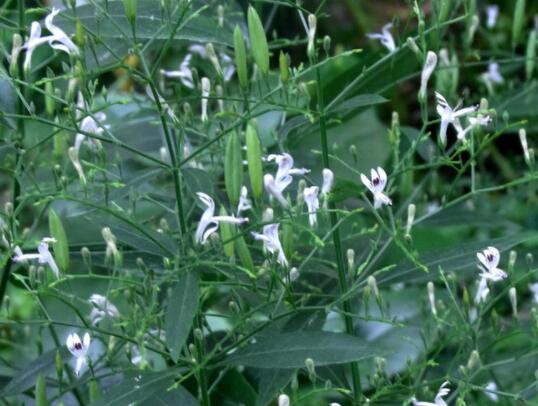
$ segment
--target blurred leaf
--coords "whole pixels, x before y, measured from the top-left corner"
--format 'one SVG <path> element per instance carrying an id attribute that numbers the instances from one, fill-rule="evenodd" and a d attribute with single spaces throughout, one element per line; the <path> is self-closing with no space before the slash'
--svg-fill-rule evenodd
<path id="1" fill-rule="evenodd" d="M 348 99 L 335 105 L 332 109 L 329 110 L 330 113 L 347 113 L 353 110 L 355 110 L 361 107 L 370 107 L 374 105 L 388 102 L 388 100 L 380 95 L 372 94 L 363 94 Z"/>
<path id="2" fill-rule="evenodd" d="M 12 129 L 16 128 L 14 120 L 11 118 L 5 117 L 3 113 L 15 113 L 15 103 L 16 99 L 15 92 L 11 83 L 6 73 L 0 68 L 0 124 Z"/>
<path id="3" fill-rule="evenodd" d="M 229 365 L 241 365 L 259 368 L 297 368 L 304 367 L 305 358 L 312 358 L 317 366 L 338 364 L 361 360 L 385 354 L 379 347 L 373 349 L 360 339 L 346 334 L 340 334 L 325 332 L 313 332 L 304 332 L 284 333 L 262 338 L 255 343 L 239 349 L 228 357 L 223 363 Z"/>
<path id="4" fill-rule="evenodd" d="M 239 372 L 234 368 L 228 370 L 220 382 L 215 394 L 218 398 L 216 404 L 222 405 L 223 404 L 237 405 L 254 406 L 256 399 L 256 393 L 251 385 L 247 380 L 243 374 Z"/>
<path id="5" fill-rule="evenodd" d="M 59 267 L 63 272 L 67 272 L 69 268 L 69 246 L 63 225 L 60 219 L 54 210 L 51 209 L 49 212 L 49 228 L 51 236 L 57 241 L 53 245 L 55 259 Z"/>
<path id="6" fill-rule="evenodd" d="M 294 371 L 293 369 L 257 369 L 258 385 L 258 392 L 256 400 L 256 406 L 265 406 L 273 400 L 276 396 L 292 379 Z"/>
<path id="7" fill-rule="evenodd" d="M 195 194 L 202 191 L 207 194 L 212 195 L 214 194 L 214 182 L 206 171 L 196 168 L 182 168 L 182 173 L 184 177 L 185 183 L 187 187 L 191 193 L 193 197 L 197 195 Z"/>
<path id="8" fill-rule="evenodd" d="M 193 270 L 184 274 L 179 280 L 174 288 L 167 307 L 165 320 L 166 338 L 167 344 L 171 352 L 173 358 L 177 361 L 183 345 L 188 337 L 194 317 L 198 308 L 198 302 L 200 294 L 199 281 L 199 274 Z"/>
<path id="9" fill-rule="evenodd" d="M 56 348 L 45 353 L 19 370 L 18 372 L 2 390 L 2 396 L 9 396 L 21 393 L 35 385 L 36 380 L 39 375 L 46 375 L 55 368 L 55 360 L 57 351 L 60 351 L 61 358 L 65 360 L 70 358 L 70 354 L 66 347 L 62 347 L 58 349 Z"/>
<path id="10" fill-rule="evenodd" d="M 158 405 L 166 406 L 170 405 L 185 406 L 198 406 L 199 404 L 198 400 L 187 390 L 181 386 L 177 387 L 179 388 L 169 391 L 161 391 L 161 393 L 153 393 L 151 397 L 141 402 L 137 402 L 136 405 L 141 406 L 160 406 Z"/>

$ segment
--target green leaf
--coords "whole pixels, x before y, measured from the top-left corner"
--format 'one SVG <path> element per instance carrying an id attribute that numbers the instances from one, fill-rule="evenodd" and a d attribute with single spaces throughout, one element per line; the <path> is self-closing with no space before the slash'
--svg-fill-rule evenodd
<path id="1" fill-rule="evenodd" d="M 173 291 L 167 307 L 165 320 L 166 336 L 167 345 L 171 351 L 172 356 L 176 361 L 180 354 L 181 349 L 187 338 L 195 315 L 197 310 L 200 293 L 199 282 L 199 274 L 193 270 L 184 274 L 177 283 Z"/>
<path id="2" fill-rule="evenodd" d="M 45 353 L 19 370 L 19 371 L 3 389 L 1 393 L 4 396 L 12 396 L 23 392 L 34 385 L 39 375 L 46 375 L 55 368 L 55 361 L 57 350 L 56 348 Z M 66 347 L 62 347 L 59 349 L 61 357 L 65 360 L 71 357 Z"/>
<path id="3" fill-rule="evenodd" d="M 67 272 L 69 269 L 69 246 L 64 228 L 62 223 L 55 211 L 51 209 L 49 212 L 49 228 L 51 236 L 57 241 L 53 245 L 55 259 L 59 267 L 63 272 Z"/>
<path id="4" fill-rule="evenodd" d="M 171 405 L 192 406 L 198 406 L 199 402 L 191 393 L 181 386 L 177 387 L 179 388 L 169 391 L 163 391 L 160 393 L 153 393 L 151 397 L 144 401 L 136 404 L 139 406 L 167 406 Z"/>
<path id="5" fill-rule="evenodd" d="M 249 6 L 248 13 L 248 25 L 252 55 L 261 72 L 266 76 L 269 74 L 269 52 L 267 40 L 263 25 L 256 10 L 251 6 Z"/>
<path id="6" fill-rule="evenodd" d="M 276 396 L 292 379 L 294 371 L 293 369 L 260 369 L 257 374 L 258 380 L 258 391 L 255 406 L 265 406 L 273 400 Z"/>
<path id="7" fill-rule="evenodd" d="M 331 110 L 330 108 L 330 113 L 348 113 L 349 111 L 353 111 L 363 107 L 369 107 L 373 105 L 380 104 L 388 102 L 386 98 L 376 94 L 363 94 L 348 99 L 335 105 Z"/>
<path id="8" fill-rule="evenodd" d="M 386 354 L 377 345 L 374 349 L 361 339 L 349 335 L 318 331 L 304 332 L 284 333 L 262 338 L 258 342 L 239 349 L 228 357 L 223 363 L 229 365 L 240 365 L 259 368 L 298 368 L 303 367 L 306 358 L 312 358 L 317 366 L 339 364 L 362 360 Z"/>
<path id="9" fill-rule="evenodd" d="M 16 98 L 14 89 L 12 84 L 8 78 L 7 74 L 2 70 L 0 70 L 0 74 L 3 77 L 0 77 L 0 124 L 6 126 L 7 128 L 14 129 L 16 128 L 15 123 L 13 119 L 4 117 L 3 113 L 15 113 L 15 102 Z"/>

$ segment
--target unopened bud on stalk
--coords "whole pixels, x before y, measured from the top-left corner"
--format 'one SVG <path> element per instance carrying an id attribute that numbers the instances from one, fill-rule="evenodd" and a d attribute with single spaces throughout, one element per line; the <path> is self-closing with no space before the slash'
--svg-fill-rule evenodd
<path id="1" fill-rule="evenodd" d="M 262 217 L 262 221 L 266 223 L 273 221 L 274 213 L 273 209 L 271 208 L 267 208 L 263 213 Z"/>
<path id="2" fill-rule="evenodd" d="M 216 89 L 217 100 L 220 114 L 224 112 L 223 89 L 221 85 L 217 85 L 215 91 Z"/>
<path id="3" fill-rule="evenodd" d="M 111 258 L 113 258 L 115 267 L 119 267 L 121 263 L 121 255 L 117 248 L 116 241 L 116 237 L 112 233 L 109 227 L 104 227 L 102 230 L 102 236 L 106 243 L 105 261 L 107 261 Z"/>
<path id="4" fill-rule="evenodd" d="M 297 268 L 296 267 L 292 267 L 294 268 L 291 268 L 289 275 L 290 282 L 294 282 L 295 281 L 299 278 L 300 274 Z"/>
<path id="5" fill-rule="evenodd" d="M 526 130 L 522 128 L 522 129 L 519 130 L 519 137 L 521 145 L 523 150 L 525 162 L 529 165 L 530 165 L 530 156 L 529 151 L 526 134 Z"/>
<path id="6" fill-rule="evenodd" d="M 264 76 L 267 76 L 269 72 L 269 50 L 264 28 L 259 16 L 254 7 L 249 6 L 247 16 L 248 25 L 251 47 L 252 56 L 256 64 Z"/>
<path id="7" fill-rule="evenodd" d="M 306 182 L 304 179 L 300 179 L 298 183 L 297 192 L 297 205 L 298 207 L 302 207 L 304 203 L 304 191 L 306 187 Z"/>
<path id="8" fill-rule="evenodd" d="M 431 311 L 434 316 L 437 316 L 437 313 L 435 301 L 435 290 L 433 282 L 429 281 L 427 284 L 428 299 L 430 304 Z"/>
<path id="9" fill-rule="evenodd" d="M 406 225 L 405 234 L 410 236 L 411 229 L 414 222 L 416 211 L 416 207 L 413 203 L 408 206 L 407 215 L 407 221 Z"/>
<path id="10" fill-rule="evenodd" d="M 375 276 L 371 275 L 370 277 L 369 275 L 367 282 L 371 292 L 377 300 L 378 298 L 379 300 L 379 292 L 376 279 Z"/>
<path id="11" fill-rule="evenodd" d="M 147 269 L 147 268 L 143 259 L 144 258 L 138 257 L 136 259 L 136 264 L 138 268 L 142 271 L 146 271 Z"/>
<path id="12" fill-rule="evenodd" d="M 279 55 L 279 65 L 280 77 L 282 84 L 287 85 L 287 84 L 289 80 L 289 70 L 288 59 L 288 55 L 281 51 Z"/>
<path id="13" fill-rule="evenodd" d="M 208 102 L 208 98 L 210 93 L 211 87 L 211 83 L 209 79 L 205 77 L 204 76 L 201 80 L 202 93 L 201 106 L 201 118 L 202 122 L 207 122 L 208 118 L 207 110 Z"/>
<path id="14" fill-rule="evenodd" d="M 283 394 L 280 394 L 278 398 L 278 406 L 290 406 L 290 399 L 287 395 Z"/>
<path id="15" fill-rule="evenodd" d="M 480 360 L 479 352 L 477 350 L 473 350 L 471 354 L 467 363 L 467 370 L 470 371 L 472 370 L 479 364 Z"/>
<path id="16" fill-rule="evenodd" d="M 416 42 L 413 37 L 409 37 L 406 39 L 406 43 L 409 48 L 416 56 L 421 63 L 422 60 L 422 53 Z"/>
<path id="17" fill-rule="evenodd" d="M 160 158 L 162 162 L 169 162 L 169 155 L 167 150 L 165 147 L 161 147 L 159 151 L 160 155 Z"/>
<path id="18" fill-rule="evenodd" d="M 86 188 L 87 183 L 86 178 L 83 169 L 78 157 L 78 152 L 76 148 L 74 147 L 70 147 L 68 151 L 68 154 L 73 165 L 79 177 L 79 179 L 84 190 Z"/>
<path id="19" fill-rule="evenodd" d="M 193 334 L 196 339 L 200 341 L 204 340 L 203 339 L 203 334 L 201 330 L 202 329 L 196 328 L 193 330 Z"/>
<path id="20" fill-rule="evenodd" d="M 18 33 L 14 33 L 12 39 L 12 48 L 10 56 L 10 60 L 9 71 L 11 76 L 17 78 L 18 76 L 18 58 L 23 45 L 22 37 Z"/>
<path id="21" fill-rule="evenodd" d="M 533 254 L 531 253 L 527 253 L 526 256 L 526 261 L 529 268 L 533 266 L 534 259 L 533 258 Z"/>
<path id="22" fill-rule="evenodd" d="M 323 48 L 327 56 L 328 55 L 330 54 L 331 46 L 331 37 L 327 35 L 325 35 L 323 39 Z"/>
<path id="23" fill-rule="evenodd" d="M 85 246 L 81 248 L 81 255 L 84 263 L 87 268 L 87 269 L 91 271 L 92 266 L 91 257 L 91 253 L 88 247 Z"/>
<path id="24" fill-rule="evenodd" d="M 517 253 L 515 250 L 511 250 L 509 254 L 508 271 L 510 273 L 512 273 L 514 269 L 515 264 L 517 259 Z"/>
<path id="25" fill-rule="evenodd" d="M 137 1 L 135 0 L 124 0 L 124 7 L 126 16 L 134 32 L 135 23 L 136 21 L 137 7 Z"/>
<path id="26" fill-rule="evenodd" d="M 224 25 L 224 7 L 221 5 L 219 5 L 217 9 L 218 19 L 218 26 L 222 28 Z"/>
<path id="27" fill-rule="evenodd" d="M 6 202 L 4 206 L 4 210 L 7 216 L 12 216 L 13 214 L 13 206 L 12 202 Z"/>
<path id="28" fill-rule="evenodd" d="M 310 380 L 314 380 L 316 375 L 315 369 L 315 365 L 313 359 L 309 358 L 308 357 L 305 361 L 305 365 L 309 375 Z"/>
<path id="29" fill-rule="evenodd" d="M 212 43 L 207 43 L 205 48 L 206 48 L 207 55 L 215 70 L 217 74 L 220 79 L 223 79 L 223 72 L 218 58 L 215 51 L 214 47 Z"/>
<path id="30" fill-rule="evenodd" d="M 487 111 L 489 107 L 489 103 L 487 99 L 483 97 L 480 101 L 479 108 L 480 111 Z"/>
<path id="31" fill-rule="evenodd" d="M 243 35 L 240 27 L 236 24 L 234 31 L 234 45 L 235 63 L 238 77 L 241 88 L 244 90 L 248 88 L 248 78 L 247 65 L 246 50 Z"/>
<path id="32" fill-rule="evenodd" d="M 350 152 L 354 161 L 355 164 L 357 164 L 358 160 L 357 148 L 354 144 L 350 146 Z"/>
<path id="33" fill-rule="evenodd" d="M 517 292 L 515 287 L 511 287 L 509 290 L 509 297 L 512 309 L 513 317 L 516 318 L 517 318 Z"/>
<path id="34" fill-rule="evenodd" d="M 473 15 L 471 21 L 471 22 L 468 33 L 467 42 L 468 45 L 471 45 L 474 39 L 475 34 L 480 22 L 480 19 L 478 15 Z"/>
<path id="35" fill-rule="evenodd" d="M 352 249 L 348 249 L 346 252 L 348 264 L 348 268 L 350 271 L 354 269 L 355 265 L 355 251 Z"/>
<path id="36" fill-rule="evenodd" d="M 311 59 L 315 57 L 316 53 L 315 40 L 317 25 L 317 19 L 315 15 L 311 14 L 308 17 L 308 30 L 307 35 L 308 39 L 307 52 L 307 56 Z"/>
<path id="37" fill-rule="evenodd" d="M 236 302 L 232 300 L 228 304 L 229 309 L 234 313 L 239 313 L 239 309 L 237 304 Z"/>

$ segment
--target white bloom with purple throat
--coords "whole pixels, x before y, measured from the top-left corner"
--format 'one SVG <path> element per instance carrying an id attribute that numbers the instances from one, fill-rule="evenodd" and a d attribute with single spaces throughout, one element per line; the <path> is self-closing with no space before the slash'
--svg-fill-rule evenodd
<path id="1" fill-rule="evenodd" d="M 446 135 L 449 123 L 456 127 L 456 131 L 457 129 L 462 127 L 457 124 L 455 124 L 459 118 L 474 112 L 478 109 L 476 106 L 461 108 L 459 103 L 454 109 L 450 107 L 444 96 L 437 92 L 435 93 L 437 100 L 437 111 L 441 119 L 439 136 L 442 146 L 446 145 Z"/>
<path id="2" fill-rule="evenodd" d="M 263 227 L 263 234 L 252 232 L 254 239 L 263 241 L 264 249 L 265 250 L 272 254 L 277 256 L 277 260 L 283 267 L 287 267 L 288 263 L 278 235 L 279 227 L 279 223 L 274 223 L 272 224 L 268 224 Z"/>
<path id="3" fill-rule="evenodd" d="M 317 223 L 317 212 L 320 206 L 318 196 L 319 192 L 319 188 L 316 186 L 312 186 L 304 189 L 304 200 L 306 205 L 307 205 L 309 217 L 309 222 L 311 227 L 315 227 Z"/>
<path id="4" fill-rule="evenodd" d="M 198 243 L 205 244 L 210 235 L 217 231 L 220 223 L 221 222 L 236 224 L 241 224 L 248 221 L 248 218 L 240 218 L 232 216 L 215 216 L 215 205 L 213 199 L 205 193 L 198 192 L 197 195 L 201 202 L 207 207 L 202 215 L 195 234 L 195 241 Z"/>
<path id="5" fill-rule="evenodd" d="M 367 37 L 371 39 L 379 39 L 382 45 L 386 48 L 391 52 L 395 52 L 396 48 L 395 42 L 390 30 L 393 27 L 392 23 L 388 23 L 382 27 L 382 33 L 375 33 L 367 34 Z"/>
<path id="6" fill-rule="evenodd" d="M 66 345 L 71 354 L 76 358 L 75 375 L 79 376 L 82 368 L 87 364 L 87 355 L 90 345 L 90 341 L 91 341 L 89 333 L 85 333 L 82 341 L 76 332 L 68 336 L 66 341 Z"/>
<path id="7" fill-rule="evenodd" d="M 37 247 L 38 253 L 28 254 L 23 254 L 22 250 L 17 245 L 14 249 L 15 255 L 13 258 L 13 261 L 18 263 L 30 260 L 35 260 L 37 259 L 40 264 L 48 264 L 51 269 L 56 277 L 59 278 L 60 274 L 59 269 L 49 249 L 49 243 L 57 242 L 54 238 L 44 237 Z"/>
<path id="8" fill-rule="evenodd" d="M 387 175 L 383 168 L 379 167 L 376 169 L 371 169 L 371 180 L 365 175 L 361 173 L 361 180 L 364 185 L 368 188 L 373 195 L 374 201 L 374 208 L 377 209 L 384 205 L 392 205 L 392 201 L 383 191 L 387 183 Z"/>
<path id="9" fill-rule="evenodd" d="M 443 398 L 449 394 L 450 393 L 450 389 L 446 387 L 449 383 L 448 381 L 445 381 L 440 387 L 436 396 L 433 403 L 431 402 L 419 401 L 413 400 L 413 405 L 416 406 L 447 406 L 447 404 Z"/>
<path id="10" fill-rule="evenodd" d="M 500 254 L 498 250 L 494 247 L 491 246 L 481 252 L 477 252 L 477 257 L 480 262 L 479 269 L 482 271 L 481 276 L 493 282 L 496 282 L 505 279 L 507 276 L 506 272 L 502 270 L 497 267 L 500 261 Z"/>

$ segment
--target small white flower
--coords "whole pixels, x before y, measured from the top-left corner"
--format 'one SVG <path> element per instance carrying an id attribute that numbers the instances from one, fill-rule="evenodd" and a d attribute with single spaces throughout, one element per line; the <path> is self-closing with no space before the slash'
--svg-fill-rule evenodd
<path id="1" fill-rule="evenodd" d="M 194 44 L 190 46 L 189 46 L 188 50 L 192 53 L 197 54 L 202 58 L 206 58 L 208 57 L 206 49 L 206 47 L 202 45 L 198 44 Z"/>
<path id="2" fill-rule="evenodd" d="M 278 398 L 278 406 L 290 406 L 290 400 L 288 396 L 284 394 L 281 394 Z"/>
<path id="3" fill-rule="evenodd" d="M 482 126 L 486 126 L 490 124 L 492 120 L 489 115 L 484 115 L 480 114 L 475 117 L 468 117 L 469 125 L 465 128 L 462 127 L 459 119 L 455 119 L 454 126 L 457 130 L 457 139 L 461 141 L 465 140 L 468 133 L 477 127 Z"/>
<path id="4" fill-rule="evenodd" d="M 68 150 L 68 154 L 71 161 L 78 175 L 80 180 L 84 185 L 86 184 L 86 180 L 83 168 L 80 162 L 77 149 L 74 147 L 70 147 Z"/>
<path id="5" fill-rule="evenodd" d="M 202 93 L 201 106 L 201 120 L 205 123 L 208 119 L 207 109 L 208 103 L 208 99 L 210 92 L 211 88 L 211 84 L 209 79 L 205 77 L 204 76 L 201 80 Z"/>
<path id="6" fill-rule="evenodd" d="M 248 210 L 250 210 L 252 207 L 250 199 L 248 199 L 248 191 L 246 187 L 247 186 L 242 186 L 241 191 L 240 197 L 237 210 L 237 216 L 239 216 L 241 212 Z"/>
<path id="7" fill-rule="evenodd" d="M 49 45 L 53 48 L 65 52 L 70 55 L 78 55 L 79 51 L 78 47 L 74 44 L 66 33 L 60 28 L 53 23 L 53 19 L 61 10 L 53 8 L 51 12 L 45 19 L 45 25 L 47 29 L 51 32 L 52 36 L 49 37 Z"/>
<path id="8" fill-rule="evenodd" d="M 485 388 L 484 394 L 493 401 L 496 402 L 499 400 L 498 396 L 495 392 L 497 391 L 497 386 L 495 382 L 493 381 L 488 382 L 488 383 Z"/>
<path id="9" fill-rule="evenodd" d="M 192 58 L 192 54 L 187 54 L 183 60 L 180 65 L 179 70 L 172 71 L 162 70 L 160 71 L 163 76 L 169 78 L 176 78 L 180 79 L 181 83 L 185 86 L 190 89 L 194 89 L 194 83 L 190 63 Z"/>
<path id="10" fill-rule="evenodd" d="M 482 271 L 481 276 L 493 282 L 496 282 L 506 278 L 507 277 L 507 273 L 497 267 L 499 263 L 500 259 L 500 253 L 495 247 L 491 247 L 491 246 L 481 252 L 477 252 L 477 257 L 481 264 L 479 264 L 479 269 Z"/>
<path id="11" fill-rule="evenodd" d="M 521 145 L 523 150 L 525 162 L 529 165 L 531 164 L 530 151 L 528 145 L 526 134 L 526 130 L 522 128 L 521 128 L 518 133 Z"/>
<path id="12" fill-rule="evenodd" d="M 106 317 L 115 318 L 119 318 L 120 314 L 116 306 L 109 301 L 107 297 L 99 294 L 92 294 L 88 300 L 93 307 L 89 316 L 91 321 L 92 325 L 96 325 Z"/>
<path id="13" fill-rule="evenodd" d="M 535 303 L 538 303 L 538 283 L 534 283 L 529 285 L 529 288 L 533 296 L 533 299 Z"/>
<path id="14" fill-rule="evenodd" d="M 487 5 L 486 8 L 487 20 L 486 24 L 487 28 L 491 29 L 492 28 L 496 25 L 497 19 L 499 12 L 499 6 L 497 5 Z"/>
<path id="15" fill-rule="evenodd" d="M 413 405 L 416 406 L 447 406 L 447 404 L 443 398 L 443 397 L 447 396 L 450 392 L 450 389 L 446 388 L 446 386 L 450 383 L 446 380 L 440 387 L 436 396 L 434 400 L 434 403 L 430 402 L 419 401 L 413 400 Z"/>
<path id="16" fill-rule="evenodd" d="M 22 45 L 22 49 L 26 49 L 26 53 L 23 67 L 25 71 L 29 71 L 31 65 L 31 61 L 34 50 L 39 46 L 49 41 L 49 39 L 52 37 L 48 36 L 41 37 L 41 26 L 39 22 L 35 21 L 31 24 L 30 35 L 26 42 Z"/>
<path id="17" fill-rule="evenodd" d="M 487 88 L 489 93 L 493 93 L 494 84 L 500 84 L 504 83 L 504 79 L 501 73 L 500 74 L 499 63 L 493 62 L 488 64 L 488 71 L 484 72 L 480 76 Z"/>
<path id="18" fill-rule="evenodd" d="M 13 261 L 18 263 L 23 262 L 29 260 L 35 260 L 37 259 L 40 264 L 48 264 L 51 269 L 56 277 L 59 278 L 60 274 L 59 269 L 52 255 L 49 250 L 49 243 L 55 242 L 55 240 L 47 237 L 42 239 L 37 248 L 38 253 L 30 254 L 23 254 L 22 250 L 18 246 L 14 248 L 15 256 L 13 257 Z"/>
<path id="19" fill-rule="evenodd" d="M 85 333 L 82 342 L 79 336 L 75 333 L 68 335 L 66 342 L 66 346 L 71 353 L 76 359 L 75 375 L 79 376 L 82 368 L 87 362 L 87 354 L 89 349 L 90 343 L 90 337 L 89 333 Z"/>
<path id="20" fill-rule="evenodd" d="M 323 206 L 325 210 L 327 209 L 328 205 L 329 195 L 332 190 L 334 183 L 334 174 L 330 169 L 326 168 L 324 168 L 322 172 L 323 178 L 323 182 L 322 186 L 321 191 L 320 193 L 323 199 Z"/>
<path id="21" fill-rule="evenodd" d="M 308 16 L 308 20 L 307 39 L 308 39 L 307 50 L 308 55 L 312 55 L 315 51 L 315 40 L 317 25 L 317 19 L 315 15 L 311 14 Z"/>
<path id="22" fill-rule="evenodd" d="M 437 311 L 435 301 L 435 290 L 433 282 L 429 281 L 427 284 L 428 299 L 429 301 L 431 310 L 433 315 L 435 316 L 437 315 Z"/>
<path id="23" fill-rule="evenodd" d="M 419 98 L 423 100 L 426 96 L 428 82 L 437 64 L 437 56 L 433 51 L 428 51 L 426 59 L 421 75 L 421 83 L 419 93 Z"/>
<path id="24" fill-rule="evenodd" d="M 104 130 L 99 122 L 106 119 L 106 115 L 102 112 L 99 112 L 94 115 L 95 117 L 88 116 L 83 119 L 80 126 L 80 130 L 84 133 L 77 133 L 74 146 L 78 153 L 80 152 L 80 148 L 83 142 L 86 138 L 86 134 L 101 135 Z M 89 143 L 92 148 L 95 148 L 95 144 L 94 140 L 90 138 Z"/>
<path id="25" fill-rule="evenodd" d="M 264 249 L 270 253 L 277 256 L 277 260 L 282 266 L 287 267 L 288 263 L 280 241 L 278 233 L 279 227 L 279 223 L 274 223 L 263 226 L 263 234 L 252 232 L 253 237 L 257 240 L 263 241 Z"/>
<path id="26" fill-rule="evenodd" d="M 441 119 L 439 137 L 441 141 L 442 145 L 446 145 L 446 136 L 448 125 L 450 124 L 454 125 L 454 124 L 458 118 L 467 115 L 476 111 L 478 107 L 474 106 L 459 109 L 459 103 L 453 110 L 450 106 L 444 97 L 440 93 L 436 92 L 435 94 L 437 99 L 437 111 Z"/>
<path id="27" fill-rule="evenodd" d="M 474 301 L 477 305 L 484 302 L 489 294 L 490 290 L 487 284 L 487 280 L 485 277 L 481 277 L 478 286 Z"/>
<path id="28" fill-rule="evenodd" d="M 205 193 L 199 192 L 196 194 L 200 200 L 207 207 L 202 215 L 195 234 L 195 241 L 198 243 L 205 244 L 209 236 L 218 230 L 219 222 L 223 222 L 235 224 L 240 224 L 248 221 L 248 218 L 238 218 L 231 216 L 214 216 L 215 206 L 213 199 Z"/>
<path id="29" fill-rule="evenodd" d="M 277 163 L 278 167 L 275 177 L 269 174 L 264 175 L 264 185 L 267 192 L 278 200 L 283 206 L 288 206 L 288 201 L 284 198 L 283 193 L 284 189 L 292 182 L 294 176 L 299 175 L 303 175 L 310 172 L 308 169 L 302 168 L 293 168 L 294 161 L 291 155 L 286 153 L 281 154 L 272 154 L 267 157 L 267 161 L 274 161 Z"/>
<path id="30" fill-rule="evenodd" d="M 311 227 L 315 227 L 317 223 L 317 212 L 320 206 L 318 196 L 319 192 L 319 188 L 316 186 L 312 186 L 304 189 L 304 200 L 306 205 L 307 205 L 309 217 L 309 222 Z"/>
<path id="31" fill-rule="evenodd" d="M 373 195 L 374 199 L 374 207 L 375 209 L 379 208 L 383 205 L 392 205 L 391 199 L 385 194 L 383 192 L 387 182 L 387 177 L 386 173 L 383 168 L 379 167 L 376 169 L 371 169 L 371 180 L 365 175 L 361 173 L 361 180 L 364 185 L 368 188 Z"/>
<path id="32" fill-rule="evenodd" d="M 395 52 L 396 48 L 395 42 L 393 37 L 389 30 L 393 27 L 392 23 L 388 23 L 382 27 L 382 33 L 375 33 L 367 34 L 367 37 L 371 39 L 379 39 L 382 45 L 386 47 L 390 52 Z"/>

